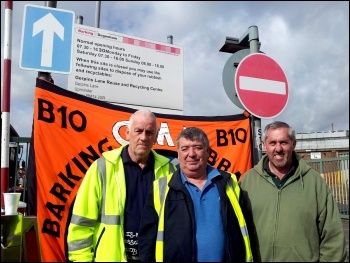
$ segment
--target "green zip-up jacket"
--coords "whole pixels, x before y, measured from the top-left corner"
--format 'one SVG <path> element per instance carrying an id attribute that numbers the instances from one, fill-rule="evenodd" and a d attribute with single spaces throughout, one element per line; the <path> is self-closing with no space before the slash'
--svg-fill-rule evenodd
<path id="1" fill-rule="evenodd" d="M 92 163 L 85 176 L 79 188 L 75 201 L 68 231 L 67 241 L 68 245 L 68 259 L 71 261 L 88 262 L 127 262 L 124 243 L 124 212 L 126 196 L 126 187 L 123 163 L 121 155 L 124 146 L 117 149 L 103 153 L 101 157 Z M 153 149 L 150 154 L 154 155 L 155 162 L 154 167 L 155 179 L 165 176 L 175 171 L 175 168 L 168 158 L 158 154 Z"/>
<path id="2" fill-rule="evenodd" d="M 269 157 L 265 155 L 255 166 L 244 174 L 240 182 L 242 192 L 246 199 L 250 213 L 246 218 L 249 229 L 254 231 L 250 232 L 254 261 L 272 262 L 344 262 L 346 258 L 345 238 L 339 211 L 330 189 L 323 178 L 304 161 L 300 156 L 296 155 L 299 165 L 295 172 L 279 190 L 271 178 L 263 169 L 264 160 Z"/>

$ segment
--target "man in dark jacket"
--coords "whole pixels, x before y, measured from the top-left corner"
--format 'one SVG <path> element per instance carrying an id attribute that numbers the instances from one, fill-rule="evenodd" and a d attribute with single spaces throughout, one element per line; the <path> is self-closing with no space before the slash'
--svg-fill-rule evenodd
<path id="1" fill-rule="evenodd" d="M 252 261 L 249 237 L 242 210 L 240 205 L 243 201 L 235 175 L 217 169 L 207 164 L 210 150 L 208 136 L 200 129 L 191 127 L 183 130 L 177 138 L 178 156 L 180 167 L 175 173 L 153 183 L 153 189 L 147 197 L 142 216 L 138 240 L 139 244 L 140 260 L 144 262 L 148 261 L 181 262 L 199 262 L 208 261 L 213 262 Z"/>

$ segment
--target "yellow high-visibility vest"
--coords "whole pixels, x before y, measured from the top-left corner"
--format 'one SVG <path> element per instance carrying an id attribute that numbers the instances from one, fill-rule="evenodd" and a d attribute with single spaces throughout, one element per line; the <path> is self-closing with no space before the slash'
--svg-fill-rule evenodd
<path id="1" fill-rule="evenodd" d="M 156 262 L 163 262 L 164 235 L 164 208 L 165 200 L 169 190 L 168 184 L 172 176 L 173 175 L 168 175 L 157 180 L 153 182 L 154 200 L 154 205 L 157 212 L 159 218 L 158 229 L 156 244 L 156 249 L 155 254 L 156 258 Z M 248 232 L 246 224 L 241 208 L 239 204 L 240 188 L 237 181 L 235 174 L 231 174 L 231 178 L 228 183 L 226 187 L 226 194 L 228 197 L 236 215 L 238 220 L 241 232 L 243 237 L 246 250 L 246 262 L 253 262 L 253 258 L 250 243 Z"/>

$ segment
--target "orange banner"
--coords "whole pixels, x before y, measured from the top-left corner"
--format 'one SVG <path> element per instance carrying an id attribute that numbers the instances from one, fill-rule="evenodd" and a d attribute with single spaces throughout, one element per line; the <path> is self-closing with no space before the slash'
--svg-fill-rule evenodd
<path id="1" fill-rule="evenodd" d="M 29 194 L 28 198 L 29 210 L 37 215 L 42 257 L 42 261 L 61 262 L 67 261 L 66 236 L 73 202 L 84 175 L 90 165 L 105 151 L 117 148 L 127 143 L 125 139 L 126 126 L 130 116 L 135 110 L 130 108 L 122 107 L 86 97 L 64 89 L 42 80 L 38 79 L 35 93 L 32 141 L 29 162 L 32 172 L 28 174 L 28 182 Z M 250 122 L 250 118 L 243 115 L 221 116 L 213 117 L 169 115 L 155 113 L 160 129 L 157 142 L 153 148 L 158 152 L 172 158 L 177 157 L 176 137 L 183 128 L 193 126 L 203 129 L 209 137 L 211 149 L 209 163 L 214 166 L 223 170 L 242 174 L 252 167 L 252 148 Z"/>

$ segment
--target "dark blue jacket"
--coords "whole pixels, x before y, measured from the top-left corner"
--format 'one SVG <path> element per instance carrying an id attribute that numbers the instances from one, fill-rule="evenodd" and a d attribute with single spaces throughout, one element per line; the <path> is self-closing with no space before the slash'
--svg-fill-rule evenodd
<path id="1" fill-rule="evenodd" d="M 195 224 L 194 209 L 191 197 L 188 191 L 181 180 L 180 170 L 176 170 L 169 183 L 170 188 L 166 198 L 164 216 L 165 221 L 164 232 L 164 262 L 196 262 L 195 235 Z M 225 188 L 227 183 L 230 178 L 230 174 L 222 171 L 218 171 L 222 174 L 214 179 L 219 192 L 222 216 L 224 228 L 226 232 L 226 240 L 225 261 L 229 262 L 236 261 L 245 262 L 245 246 L 238 222 L 233 209 L 225 192 Z M 141 222 L 138 239 L 140 258 L 142 262 L 155 262 L 155 248 L 158 225 L 158 215 L 154 207 L 153 190 L 151 190 L 147 198 L 143 212 Z M 243 196 L 240 194 L 240 202 L 243 212 L 245 206 Z"/>

